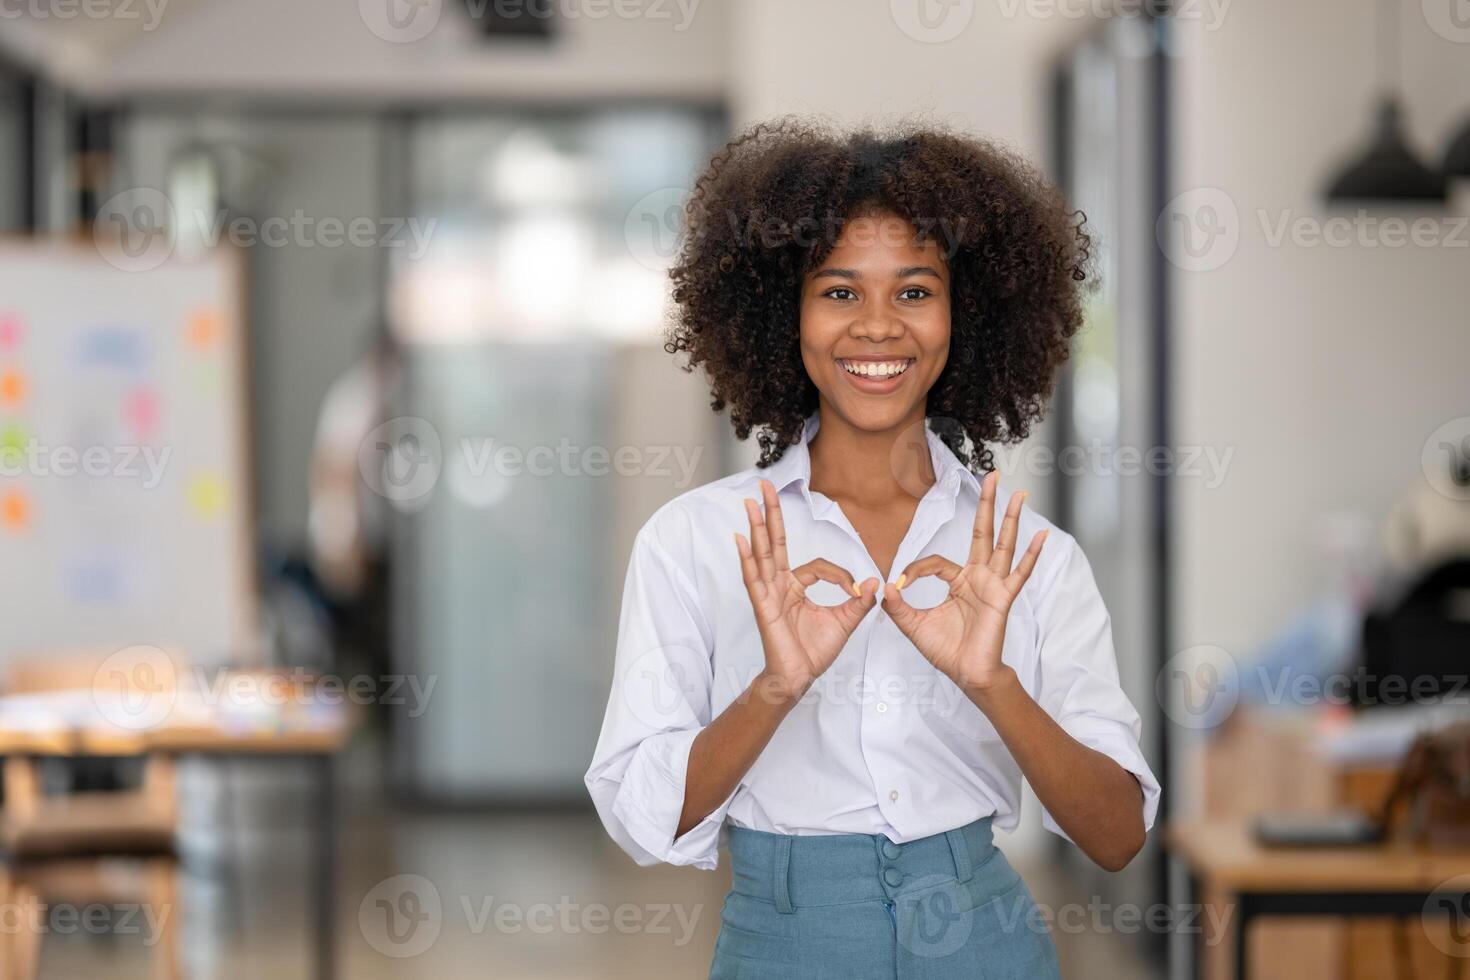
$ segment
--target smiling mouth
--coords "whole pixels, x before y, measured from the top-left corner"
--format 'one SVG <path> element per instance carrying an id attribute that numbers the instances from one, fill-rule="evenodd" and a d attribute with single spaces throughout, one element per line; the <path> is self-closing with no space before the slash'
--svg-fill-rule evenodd
<path id="1" fill-rule="evenodd" d="M 837 362 L 849 376 L 874 381 L 888 381 L 902 376 L 915 362 L 913 358 L 901 358 L 886 360 L 858 360 L 838 358 Z"/>

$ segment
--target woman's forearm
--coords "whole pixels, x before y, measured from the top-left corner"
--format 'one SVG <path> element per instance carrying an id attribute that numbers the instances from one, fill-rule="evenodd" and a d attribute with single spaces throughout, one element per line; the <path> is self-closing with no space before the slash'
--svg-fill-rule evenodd
<path id="1" fill-rule="evenodd" d="M 722 804 L 735 789 L 769 742 L 780 723 L 799 700 L 803 692 L 792 690 L 777 679 L 763 673 L 734 701 L 696 737 L 689 752 L 683 806 L 675 837 L 686 833 Z"/>
<path id="2" fill-rule="evenodd" d="M 1006 670 L 996 682 L 982 689 L 965 692 L 989 718 L 1044 806 L 1069 837 L 1095 862 L 1109 871 L 1120 870 L 1137 854 L 1145 839 L 1142 790 L 1136 778 L 1111 759 L 1075 740 L 1025 691 L 1013 670 Z"/>

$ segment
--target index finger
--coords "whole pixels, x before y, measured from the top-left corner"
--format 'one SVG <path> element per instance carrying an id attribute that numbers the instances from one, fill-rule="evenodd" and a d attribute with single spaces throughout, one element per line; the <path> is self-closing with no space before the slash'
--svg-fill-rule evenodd
<path id="1" fill-rule="evenodd" d="M 760 483 L 765 507 L 765 515 L 769 530 L 776 571 L 781 572 L 789 570 L 784 520 L 779 502 L 779 498 L 772 483 L 768 480 L 762 479 Z"/>
<path id="2" fill-rule="evenodd" d="M 988 564 L 992 555 L 994 532 L 995 501 L 998 482 L 998 470 L 993 470 L 982 480 L 980 499 L 972 532 L 972 543 L 968 560 L 968 564 Z"/>

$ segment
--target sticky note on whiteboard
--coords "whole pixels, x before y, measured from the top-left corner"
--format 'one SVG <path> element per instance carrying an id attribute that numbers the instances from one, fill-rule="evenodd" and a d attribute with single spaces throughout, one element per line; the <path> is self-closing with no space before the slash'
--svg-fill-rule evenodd
<path id="1" fill-rule="evenodd" d="M 197 518 L 207 521 L 213 521 L 219 518 L 226 504 L 226 492 L 224 484 L 217 475 L 210 473 L 196 473 L 189 479 L 187 493 L 190 509 Z"/>

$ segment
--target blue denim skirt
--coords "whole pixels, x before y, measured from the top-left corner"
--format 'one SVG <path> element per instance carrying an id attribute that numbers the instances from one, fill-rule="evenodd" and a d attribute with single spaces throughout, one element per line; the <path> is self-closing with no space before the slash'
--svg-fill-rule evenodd
<path id="1" fill-rule="evenodd" d="M 1057 956 L 1049 931 L 1021 877 L 993 844 L 989 818 L 943 834 L 899 845 L 880 835 L 785 836 L 732 827 L 728 833 L 734 885 L 724 904 L 710 980 L 790 980 L 877 980 L 948 980 L 952 978 L 1059 978 Z"/>

